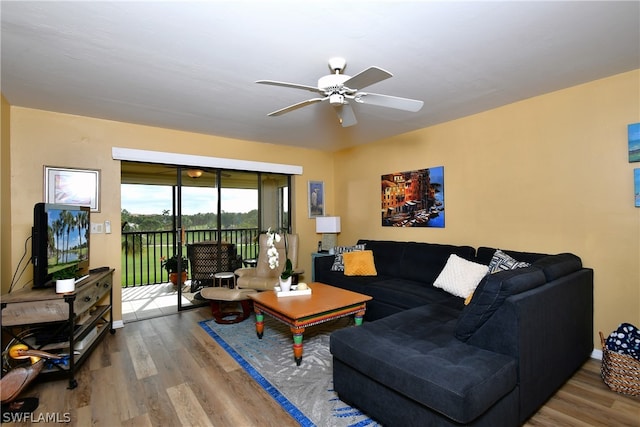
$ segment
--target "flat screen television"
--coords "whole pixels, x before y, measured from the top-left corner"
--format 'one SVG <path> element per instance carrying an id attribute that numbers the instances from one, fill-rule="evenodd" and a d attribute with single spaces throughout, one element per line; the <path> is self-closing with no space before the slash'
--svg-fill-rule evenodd
<path id="1" fill-rule="evenodd" d="M 89 273 L 90 223 L 90 207 L 44 203 L 37 203 L 34 207 L 34 224 L 32 232 L 32 262 L 34 270 L 33 287 L 38 288 L 54 286 L 53 277 L 55 272 L 75 266 L 77 270 L 76 277 L 79 278 Z"/>

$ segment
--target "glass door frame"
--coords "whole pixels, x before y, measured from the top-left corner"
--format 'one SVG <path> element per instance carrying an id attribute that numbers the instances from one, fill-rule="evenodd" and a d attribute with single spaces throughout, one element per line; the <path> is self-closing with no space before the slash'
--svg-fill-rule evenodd
<path id="1" fill-rule="evenodd" d="M 210 177 L 203 186 L 210 188 L 216 185 L 217 199 L 215 206 L 217 236 L 222 238 L 223 234 L 222 226 L 226 223 L 222 213 L 225 203 L 222 196 L 225 190 L 247 188 L 256 190 L 256 208 L 257 218 L 251 218 L 245 227 L 255 228 L 258 233 L 265 232 L 268 226 L 286 229 L 292 231 L 291 213 L 292 186 L 293 178 L 292 174 L 218 168 L 210 168 L 176 164 L 164 164 L 127 161 L 127 163 L 143 165 L 139 171 L 132 166 L 127 169 L 126 179 L 121 180 L 121 184 L 164 185 L 171 187 L 171 218 L 169 222 L 173 236 L 172 241 L 173 249 L 172 253 L 178 257 L 178 278 L 185 267 L 182 258 L 186 258 L 186 244 L 189 240 L 189 235 L 184 228 L 190 223 L 184 221 L 183 214 L 185 205 L 183 198 L 187 192 L 182 190 L 190 184 L 186 175 L 188 169 L 204 169 Z M 228 174 L 250 174 L 256 178 L 250 178 L 250 185 L 243 187 L 242 181 L 237 188 L 235 182 L 227 182 Z M 182 301 L 183 289 L 182 283 L 178 288 L 177 311 L 199 307 L 198 300 L 188 303 Z M 253 256 L 254 247 L 245 244 L 237 251 L 246 259 Z M 145 166 L 155 167 L 150 174 L 144 170 Z M 157 172 L 158 167 L 166 168 L 166 172 Z M 272 176 L 274 181 L 268 180 Z M 207 304 L 206 299 L 203 304 Z"/>

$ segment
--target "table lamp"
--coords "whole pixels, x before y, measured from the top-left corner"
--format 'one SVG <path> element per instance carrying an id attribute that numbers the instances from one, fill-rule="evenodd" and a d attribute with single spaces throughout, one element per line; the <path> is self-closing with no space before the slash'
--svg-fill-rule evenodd
<path id="1" fill-rule="evenodd" d="M 341 230 L 340 217 L 336 216 L 326 216 L 322 217 L 316 217 L 316 233 L 322 233 L 321 250 L 333 253 L 334 248 L 337 244 L 337 235 Z"/>

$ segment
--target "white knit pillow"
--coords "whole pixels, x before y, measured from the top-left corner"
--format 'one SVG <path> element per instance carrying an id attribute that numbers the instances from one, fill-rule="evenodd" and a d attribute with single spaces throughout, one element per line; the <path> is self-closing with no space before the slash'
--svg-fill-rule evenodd
<path id="1" fill-rule="evenodd" d="M 434 287 L 442 289 L 454 295 L 465 298 L 472 294 L 482 279 L 488 272 L 488 266 L 472 262 L 464 259 L 454 254 L 451 254 L 445 266 L 437 278 L 434 283 Z"/>

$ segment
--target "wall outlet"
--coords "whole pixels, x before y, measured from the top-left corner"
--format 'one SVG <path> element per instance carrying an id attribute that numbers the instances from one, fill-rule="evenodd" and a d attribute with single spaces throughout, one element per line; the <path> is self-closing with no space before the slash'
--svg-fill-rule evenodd
<path id="1" fill-rule="evenodd" d="M 111 234 L 111 222 L 108 220 L 104 222 L 105 232 L 107 234 Z"/>
<path id="2" fill-rule="evenodd" d="M 103 233 L 103 224 L 101 223 L 91 223 L 91 234 L 98 234 Z"/>

